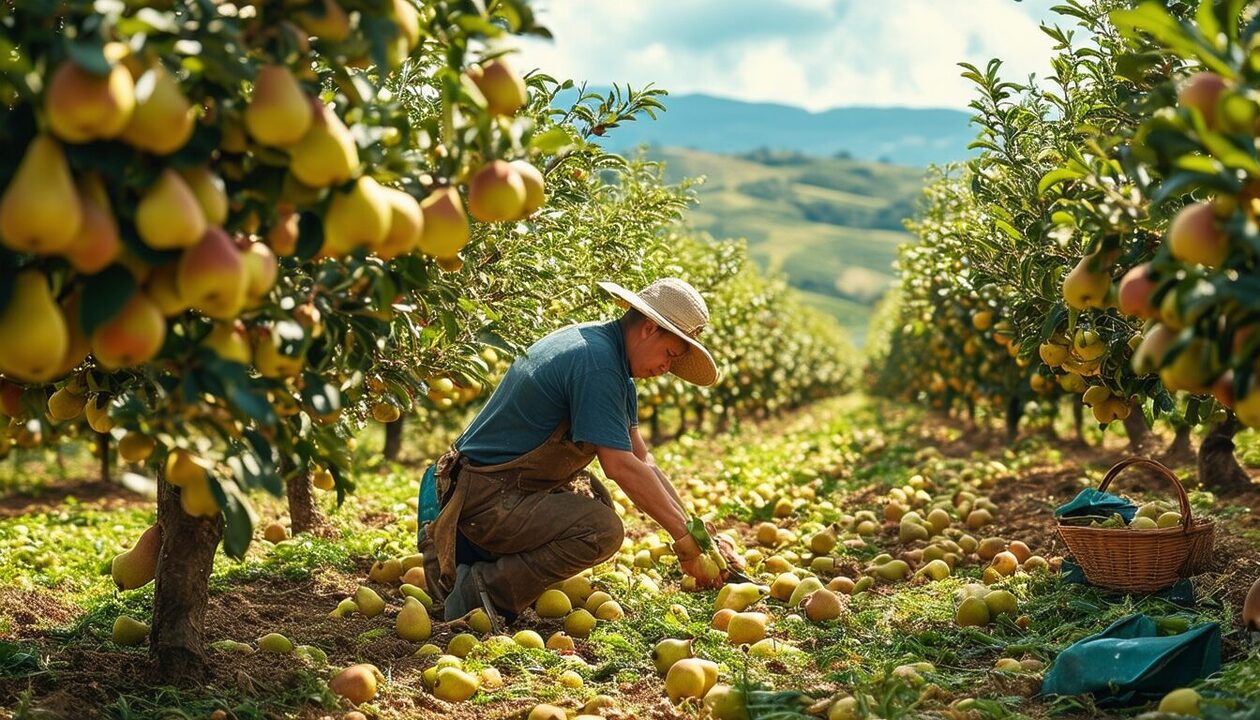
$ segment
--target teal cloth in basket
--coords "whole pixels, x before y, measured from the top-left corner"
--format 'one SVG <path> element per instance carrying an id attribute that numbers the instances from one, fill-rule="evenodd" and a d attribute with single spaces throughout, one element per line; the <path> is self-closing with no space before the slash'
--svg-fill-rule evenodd
<path id="1" fill-rule="evenodd" d="M 1098 705 L 1115 707 L 1148 702 L 1219 670 L 1221 662 L 1221 635 L 1219 623 L 1206 623 L 1195 626 L 1180 634 L 1160 637 L 1157 622 L 1146 615 L 1136 614 L 1118 620 L 1103 631 L 1071 645 L 1058 656 L 1044 678 L 1041 691 L 1045 695 L 1070 695 L 1093 694 Z"/>
<path id="2" fill-rule="evenodd" d="M 1108 517 L 1115 513 L 1119 513 L 1124 519 L 1126 523 L 1130 522 L 1136 514 L 1137 506 L 1128 500 L 1108 492 L 1101 492 L 1094 488 L 1085 488 L 1072 500 L 1056 508 L 1055 517 L 1093 516 Z"/>
<path id="3" fill-rule="evenodd" d="M 423 541 L 425 525 L 437 518 L 440 508 L 437 491 L 436 470 L 436 465 L 430 465 L 423 474 L 419 489 L 417 506 L 418 536 L 419 541 Z"/>
<path id="4" fill-rule="evenodd" d="M 1196 603 L 1192 582 L 1183 578 L 1167 589 L 1150 593 L 1153 597 L 1160 597 L 1183 607 L 1194 607 Z M 1060 573 L 1060 580 L 1065 583 L 1088 585 L 1083 569 L 1071 559 L 1064 559 Z"/>

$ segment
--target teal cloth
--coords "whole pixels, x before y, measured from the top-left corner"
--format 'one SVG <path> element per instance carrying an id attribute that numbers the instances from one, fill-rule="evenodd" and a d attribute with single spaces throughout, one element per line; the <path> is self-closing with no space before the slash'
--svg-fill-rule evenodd
<path id="1" fill-rule="evenodd" d="M 436 519 L 440 511 L 440 507 L 437 490 L 436 473 L 436 465 L 430 465 L 423 474 L 418 494 L 417 512 L 418 540 L 423 542 L 426 523 L 430 522 Z"/>
<path id="2" fill-rule="evenodd" d="M 1126 523 L 1130 522 L 1136 514 L 1137 506 L 1123 498 L 1108 492 L 1101 492 L 1094 488 L 1085 488 L 1072 500 L 1056 508 L 1055 517 L 1099 516 L 1103 518 L 1109 517 L 1115 513 L 1119 513 L 1124 519 Z"/>
<path id="3" fill-rule="evenodd" d="M 1187 579 L 1183 578 L 1167 589 L 1151 593 L 1152 597 L 1159 597 L 1184 607 L 1194 607 L 1196 603 L 1192 583 Z M 1059 578 L 1066 583 L 1089 585 L 1082 567 L 1070 559 L 1065 559 L 1062 564 Z"/>
<path id="4" fill-rule="evenodd" d="M 551 333 L 536 342 L 523 355 L 515 360 L 487 403 L 454 445 L 476 465 L 506 463 L 541 445 L 563 420 L 570 420 L 570 439 L 619 450 L 631 451 L 630 428 L 638 424 L 637 394 L 631 375 L 621 327 L 617 321 L 569 326 Z"/>
<path id="5" fill-rule="evenodd" d="M 1125 706 L 1148 702 L 1219 670 L 1221 662 L 1221 631 L 1218 623 L 1206 623 L 1195 626 L 1180 634 L 1160 637 L 1157 622 L 1144 614 L 1134 614 L 1118 620 L 1103 631 L 1071 645 L 1058 656 L 1044 678 L 1041 691 L 1045 695 L 1070 695 L 1093 694 L 1097 705 L 1108 707 Z"/>

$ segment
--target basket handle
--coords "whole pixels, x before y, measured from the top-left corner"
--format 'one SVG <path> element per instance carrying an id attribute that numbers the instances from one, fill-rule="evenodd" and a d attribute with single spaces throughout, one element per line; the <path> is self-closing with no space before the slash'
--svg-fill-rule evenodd
<path id="1" fill-rule="evenodd" d="M 1139 465 L 1147 466 L 1168 481 L 1176 491 L 1181 510 L 1183 531 L 1188 532 L 1192 520 L 1190 503 L 1186 492 L 1182 484 L 1172 471 L 1161 463 L 1152 459 L 1140 457 L 1131 457 L 1120 461 L 1109 469 L 1098 488 L 1099 492 L 1105 492 L 1112 481 L 1119 473 L 1130 466 Z"/>

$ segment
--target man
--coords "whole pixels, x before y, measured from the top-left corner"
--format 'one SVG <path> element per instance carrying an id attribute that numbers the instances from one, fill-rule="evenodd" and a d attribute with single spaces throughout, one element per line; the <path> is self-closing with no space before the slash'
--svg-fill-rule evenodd
<path id="1" fill-rule="evenodd" d="M 721 581 L 703 577 L 699 559 L 702 552 L 686 529 L 687 514 L 672 484 L 658 468 L 639 433 L 634 378 L 654 377 L 669 372 L 696 385 L 709 386 L 719 377 L 713 358 L 697 339 L 710 318 L 706 303 L 690 283 L 665 277 L 636 294 L 610 281 L 598 284 L 629 310 L 617 321 L 569 326 L 543 337 L 514 362 L 484 408 L 421 483 L 421 550 L 425 554 L 426 582 L 448 621 L 483 606 L 497 626 L 498 615 L 510 619 L 534 602 L 547 587 L 610 558 L 622 545 L 624 529 L 605 489 L 583 469 L 597 457 L 605 475 L 619 485 L 631 502 L 670 533 L 681 569 L 707 587 Z M 435 519 L 425 523 L 426 504 L 431 512 L 441 508 Z"/>

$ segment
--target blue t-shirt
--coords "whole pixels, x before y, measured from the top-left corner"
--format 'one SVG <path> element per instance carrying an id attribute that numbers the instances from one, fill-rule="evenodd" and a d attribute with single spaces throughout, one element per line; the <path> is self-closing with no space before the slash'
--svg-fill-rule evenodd
<path id="1" fill-rule="evenodd" d="M 618 321 L 588 323 L 562 328 L 540 339 L 514 361 L 487 403 L 456 442 L 456 447 L 476 465 L 500 464 L 518 458 L 542 444 L 564 419 L 571 421 L 570 440 L 631 452 L 630 428 L 638 424 L 637 397 Z"/>

